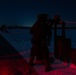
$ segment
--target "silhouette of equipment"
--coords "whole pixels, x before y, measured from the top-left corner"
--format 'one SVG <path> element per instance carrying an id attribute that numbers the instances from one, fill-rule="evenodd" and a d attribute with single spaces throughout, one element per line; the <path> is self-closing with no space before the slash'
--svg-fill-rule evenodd
<path id="1" fill-rule="evenodd" d="M 62 22 L 59 15 L 55 15 L 54 18 L 54 54 L 55 58 L 62 60 L 64 62 L 70 62 L 71 56 L 71 51 L 72 53 L 71 46 L 71 39 L 70 38 L 66 38 L 65 35 L 65 22 L 63 20 Z M 62 25 L 62 35 L 61 36 L 57 35 L 57 25 L 60 24 Z"/>
<path id="2" fill-rule="evenodd" d="M 72 48 L 71 59 L 71 63 L 73 63 L 76 67 L 76 48 Z"/>

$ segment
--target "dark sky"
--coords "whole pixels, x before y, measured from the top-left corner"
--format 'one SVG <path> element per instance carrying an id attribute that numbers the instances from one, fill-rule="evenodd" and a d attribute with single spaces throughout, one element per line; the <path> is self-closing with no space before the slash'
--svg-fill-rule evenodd
<path id="1" fill-rule="evenodd" d="M 73 22 L 73 21 L 76 22 L 76 0 L 0 0 L 0 25 L 3 24 L 12 25 L 16 25 L 31 26 L 36 20 L 37 14 L 41 13 L 45 13 L 49 14 L 52 19 L 55 14 L 60 14 L 62 20 Z"/>

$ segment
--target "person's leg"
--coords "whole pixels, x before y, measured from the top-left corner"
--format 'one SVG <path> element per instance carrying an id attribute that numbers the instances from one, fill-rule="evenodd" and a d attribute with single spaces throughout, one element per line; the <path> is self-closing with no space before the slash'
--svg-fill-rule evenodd
<path id="1" fill-rule="evenodd" d="M 47 53 L 47 52 L 44 53 L 43 51 L 43 55 L 42 53 L 43 57 L 43 59 L 45 67 L 45 71 L 50 71 L 50 58 L 48 54 Z"/>
<path id="2" fill-rule="evenodd" d="M 33 45 L 30 52 L 30 57 L 29 62 L 30 66 L 33 66 L 33 62 L 36 54 L 36 52 L 35 52 L 37 48 L 35 47 L 37 46 Z"/>
<path id="3" fill-rule="evenodd" d="M 34 56 L 30 56 L 29 62 L 30 66 L 31 66 L 35 65 L 33 64 L 34 58 Z"/>
<path id="4" fill-rule="evenodd" d="M 42 55 L 42 51 L 39 47 L 36 58 L 37 61 L 42 61 L 43 60 Z"/>
<path id="5" fill-rule="evenodd" d="M 37 45 L 38 49 L 36 57 L 37 62 L 38 61 L 42 61 L 42 54 L 41 45 L 41 41 L 39 40 Z"/>
<path id="6" fill-rule="evenodd" d="M 36 55 L 36 60 L 42 60 L 42 53 L 40 51 L 40 53 L 38 53 L 37 57 Z"/>
<path id="7" fill-rule="evenodd" d="M 36 63 L 39 64 L 43 64 L 41 65 L 45 64 L 43 62 L 42 54 L 42 50 L 40 49 L 39 48 L 36 56 Z"/>
<path id="8" fill-rule="evenodd" d="M 51 67 L 50 66 L 51 63 L 50 62 L 49 49 L 48 49 L 46 41 L 43 41 L 41 47 L 42 51 L 42 55 L 45 67 L 45 71 L 50 71 L 50 67 L 51 69 L 53 68 Z"/>

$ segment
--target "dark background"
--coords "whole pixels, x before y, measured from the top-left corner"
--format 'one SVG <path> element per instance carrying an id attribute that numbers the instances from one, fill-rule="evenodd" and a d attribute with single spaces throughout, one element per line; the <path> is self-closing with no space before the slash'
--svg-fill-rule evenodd
<path id="1" fill-rule="evenodd" d="M 9 25 L 11 26 L 15 25 L 28 26 L 32 26 L 33 24 L 36 20 L 37 15 L 40 13 L 45 13 L 49 14 L 52 19 L 55 14 L 59 14 L 60 15 L 62 20 L 71 22 L 75 22 L 76 20 L 76 0 L 0 0 L 0 25 L 3 24 Z M 72 23 L 71 26 L 73 26 Z M 75 24 L 74 25 L 75 27 Z"/>

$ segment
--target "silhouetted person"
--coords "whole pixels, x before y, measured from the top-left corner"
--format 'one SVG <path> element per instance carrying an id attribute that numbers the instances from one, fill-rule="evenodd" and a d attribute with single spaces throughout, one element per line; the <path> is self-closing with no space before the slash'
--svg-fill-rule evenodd
<path id="1" fill-rule="evenodd" d="M 53 20 L 50 18 L 48 18 L 46 22 L 46 27 L 48 31 L 47 35 L 48 33 L 47 37 L 48 37 L 47 41 L 47 45 L 50 46 L 52 36 L 52 32 Z M 40 52 L 39 55 L 35 58 L 39 61 L 41 61 L 41 64 L 43 59 L 42 58 L 42 54 Z M 50 62 L 52 62 L 51 60 Z"/>
<path id="2" fill-rule="evenodd" d="M 47 22 L 47 17 L 48 15 L 47 14 L 40 14 L 38 15 L 38 19 L 35 24 L 32 26 L 31 31 L 30 31 L 32 35 L 32 48 L 31 48 L 31 52 L 30 52 L 30 60 L 29 60 L 30 65 L 33 65 L 33 63 L 35 56 L 39 56 L 40 55 L 41 57 L 42 57 L 45 67 L 45 71 L 49 71 L 50 70 L 50 57 L 49 56 L 48 42 L 50 41 L 50 36 L 51 36 L 50 29 L 49 29 L 49 26 Z M 52 69 L 52 66 L 51 69 Z M 42 55 L 42 56 L 41 56 Z"/>
<path id="3" fill-rule="evenodd" d="M 2 25 L 1 27 L 1 31 L 4 32 L 8 32 L 7 29 L 6 25 Z"/>

